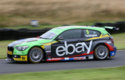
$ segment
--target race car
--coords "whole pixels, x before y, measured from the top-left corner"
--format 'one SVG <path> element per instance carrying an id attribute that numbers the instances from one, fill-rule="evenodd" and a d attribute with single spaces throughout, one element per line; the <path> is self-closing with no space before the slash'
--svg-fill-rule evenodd
<path id="1" fill-rule="evenodd" d="M 105 27 L 101 27 L 85 26 L 60 26 L 62 27 L 57 27 L 50 30 L 43 34 L 38 38 L 30 38 L 18 40 L 13 42 L 8 45 L 7 56 L 7 60 L 16 61 L 23 61 L 27 62 L 38 63 L 44 61 L 61 61 L 74 60 L 78 60 L 95 59 L 102 60 L 114 57 L 116 53 L 116 47 L 114 46 L 114 42 L 112 36 L 106 31 Z"/>

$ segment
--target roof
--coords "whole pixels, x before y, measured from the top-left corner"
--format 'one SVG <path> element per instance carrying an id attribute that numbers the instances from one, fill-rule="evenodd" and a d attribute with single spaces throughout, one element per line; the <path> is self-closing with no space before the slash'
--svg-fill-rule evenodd
<path id="1" fill-rule="evenodd" d="M 62 26 L 54 28 L 51 30 L 51 31 L 57 34 L 61 33 L 67 30 L 74 29 L 88 29 L 100 31 L 102 33 L 106 33 L 108 32 L 104 29 L 106 28 L 101 27 L 87 26 Z"/>

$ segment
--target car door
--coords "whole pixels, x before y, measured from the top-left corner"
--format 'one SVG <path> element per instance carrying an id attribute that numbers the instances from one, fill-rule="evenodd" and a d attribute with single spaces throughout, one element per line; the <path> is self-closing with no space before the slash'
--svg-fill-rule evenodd
<path id="1" fill-rule="evenodd" d="M 58 42 L 52 45 L 51 46 L 51 51 L 52 49 L 51 53 L 52 52 L 51 56 L 55 58 L 60 57 L 66 57 L 71 56 L 78 55 L 77 52 L 76 48 L 76 44 L 78 43 L 81 38 L 82 40 L 82 34 L 81 36 L 82 30 L 80 29 L 71 29 L 73 30 L 69 30 L 65 31 L 59 35 L 56 39 Z M 60 40 L 57 40 L 58 39 Z"/>

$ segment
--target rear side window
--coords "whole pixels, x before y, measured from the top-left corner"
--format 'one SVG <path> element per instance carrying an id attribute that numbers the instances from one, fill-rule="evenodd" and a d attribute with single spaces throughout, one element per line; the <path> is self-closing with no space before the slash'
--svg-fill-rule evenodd
<path id="1" fill-rule="evenodd" d="M 99 31 L 93 30 L 83 30 L 83 34 L 85 38 L 88 38 L 99 37 L 101 33 Z"/>
<path id="2" fill-rule="evenodd" d="M 63 32 L 60 36 L 64 38 L 65 39 L 77 39 L 81 38 L 81 34 L 82 30 L 78 29 L 73 29 L 75 30 L 70 30 Z"/>

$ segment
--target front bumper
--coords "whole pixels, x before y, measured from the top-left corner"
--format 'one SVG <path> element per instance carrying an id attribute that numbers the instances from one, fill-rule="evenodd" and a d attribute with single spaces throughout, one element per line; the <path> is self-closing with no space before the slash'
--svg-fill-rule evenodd
<path id="1" fill-rule="evenodd" d="M 23 56 L 17 55 L 13 55 L 7 54 L 7 59 L 13 61 L 23 61 L 27 62 L 28 60 L 27 55 Z"/>
<path id="2" fill-rule="evenodd" d="M 28 55 L 14 55 L 14 48 L 12 47 L 8 47 L 7 56 L 7 60 L 11 61 L 9 60 L 14 61 L 26 61 L 24 62 L 28 61 L 27 56 Z M 17 53 L 17 52 L 16 51 L 16 53 Z"/>

